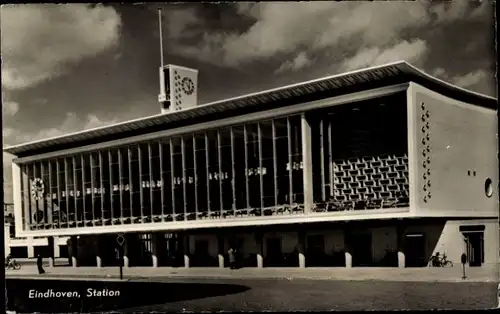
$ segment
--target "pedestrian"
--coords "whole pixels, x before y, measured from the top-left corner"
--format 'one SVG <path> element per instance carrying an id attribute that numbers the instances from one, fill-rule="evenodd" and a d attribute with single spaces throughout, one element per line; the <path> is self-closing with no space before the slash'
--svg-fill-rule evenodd
<path id="1" fill-rule="evenodd" d="M 38 254 L 37 257 L 37 265 L 39 274 L 44 274 L 45 272 L 45 271 L 42 266 L 43 260 L 41 254 Z"/>
<path id="2" fill-rule="evenodd" d="M 230 269 L 235 269 L 236 267 L 236 258 L 235 253 L 236 255 L 236 250 L 231 246 L 228 251 L 229 259 Z"/>

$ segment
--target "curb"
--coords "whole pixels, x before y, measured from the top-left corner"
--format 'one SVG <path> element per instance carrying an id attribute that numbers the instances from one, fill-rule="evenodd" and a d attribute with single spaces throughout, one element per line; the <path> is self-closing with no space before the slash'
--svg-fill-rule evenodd
<path id="1" fill-rule="evenodd" d="M 304 280 L 315 280 L 350 281 L 379 281 L 402 282 L 407 282 L 460 283 L 488 283 L 496 280 L 483 279 L 477 280 L 470 279 L 466 281 L 459 279 L 435 280 L 437 279 L 423 280 L 408 280 L 402 279 L 396 280 L 392 280 L 385 278 L 350 278 L 328 277 L 316 277 L 296 275 L 288 276 L 264 276 L 254 275 L 242 276 L 237 274 L 233 275 L 228 274 L 215 276 L 207 276 L 176 274 L 166 274 L 163 276 L 143 276 L 137 275 L 129 276 L 125 275 L 123 280 L 132 281 L 150 281 L 165 280 L 166 278 L 175 279 L 217 280 Z M 7 275 L 6 278 L 19 279 L 42 279 L 65 280 L 90 280 L 94 279 L 105 280 L 115 279 L 119 280 L 119 275 L 115 274 L 97 275 L 84 275 L 62 274 L 48 274 L 44 275 L 32 274 L 27 274 L 25 275 Z M 500 283 L 498 289 L 498 305 L 500 308 Z"/>

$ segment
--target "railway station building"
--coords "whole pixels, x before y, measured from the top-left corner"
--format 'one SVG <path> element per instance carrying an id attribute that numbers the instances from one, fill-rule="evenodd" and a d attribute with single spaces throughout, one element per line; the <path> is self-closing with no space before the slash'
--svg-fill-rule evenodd
<path id="1" fill-rule="evenodd" d="M 439 80 L 404 62 L 397 62 L 201 105 L 197 103 L 197 70 L 171 65 L 160 68 L 162 113 L 130 121 L 5 148 L 5 152 L 15 155 L 13 166 L 15 234 L 19 237 L 47 238 L 46 257 L 53 258 L 54 247 L 61 238 L 67 239 L 67 250 L 73 266 L 116 266 L 117 234 L 124 234 L 125 266 L 178 267 L 227 267 L 229 247 L 237 248 L 238 259 L 243 267 L 381 267 L 424 267 L 435 252 L 445 253 L 450 261 L 460 263 L 461 254 L 466 252 L 470 267 L 497 263 L 499 249 L 497 99 L 466 90 Z"/>

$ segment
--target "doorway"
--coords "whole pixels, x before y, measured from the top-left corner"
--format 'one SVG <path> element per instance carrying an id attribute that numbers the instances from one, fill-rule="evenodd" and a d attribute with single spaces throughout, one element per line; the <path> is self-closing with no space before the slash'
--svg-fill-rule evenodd
<path id="1" fill-rule="evenodd" d="M 484 232 L 469 232 L 468 233 L 464 233 L 466 249 L 466 253 L 468 258 L 468 262 L 470 267 L 480 267 L 484 262 Z"/>
<path id="2" fill-rule="evenodd" d="M 325 245 L 325 239 L 324 235 L 311 235 L 307 237 L 307 242 L 306 261 L 309 266 L 326 266 Z"/>
<path id="3" fill-rule="evenodd" d="M 267 266 L 282 266 L 283 260 L 282 247 L 281 238 L 277 237 L 272 237 L 274 238 L 267 238 L 266 241 L 266 262 Z"/>
<path id="4" fill-rule="evenodd" d="M 372 236 L 370 233 L 364 233 L 362 234 L 355 234 L 351 235 L 351 239 L 350 241 L 351 245 L 352 261 L 352 266 L 354 267 L 373 266 Z"/>
<path id="5" fill-rule="evenodd" d="M 405 261 L 405 267 L 424 267 L 427 265 L 426 252 L 426 240 L 424 234 L 420 233 L 416 233 L 414 234 L 406 234 L 404 243 Z"/>

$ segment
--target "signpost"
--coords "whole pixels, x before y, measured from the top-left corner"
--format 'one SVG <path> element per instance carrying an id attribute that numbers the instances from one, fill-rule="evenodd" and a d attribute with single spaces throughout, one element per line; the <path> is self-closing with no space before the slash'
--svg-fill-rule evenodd
<path id="1" fill-rule="evenodd" d="M 462 279 L 466 279 L 467 278 L 466 276 L 465 269 L 465 265 L 467 262 L 467 256 L 464 252 L 461 256 L 461 261 L 463 268 L 463 275 Z"/>
<path id="2" fill-rule="evenodd" d="M 116 240 L 119 246 L 119 248 L 117 251 L 117 258 L 119 262 L 120 276 L 120 280 L 124 279 L 123 278 L 123 266 L 124 262 L 123 257 L 123 245 L 125 242 L 125 238 L 123 233 L 119 233 L 117 236 Z"/>

